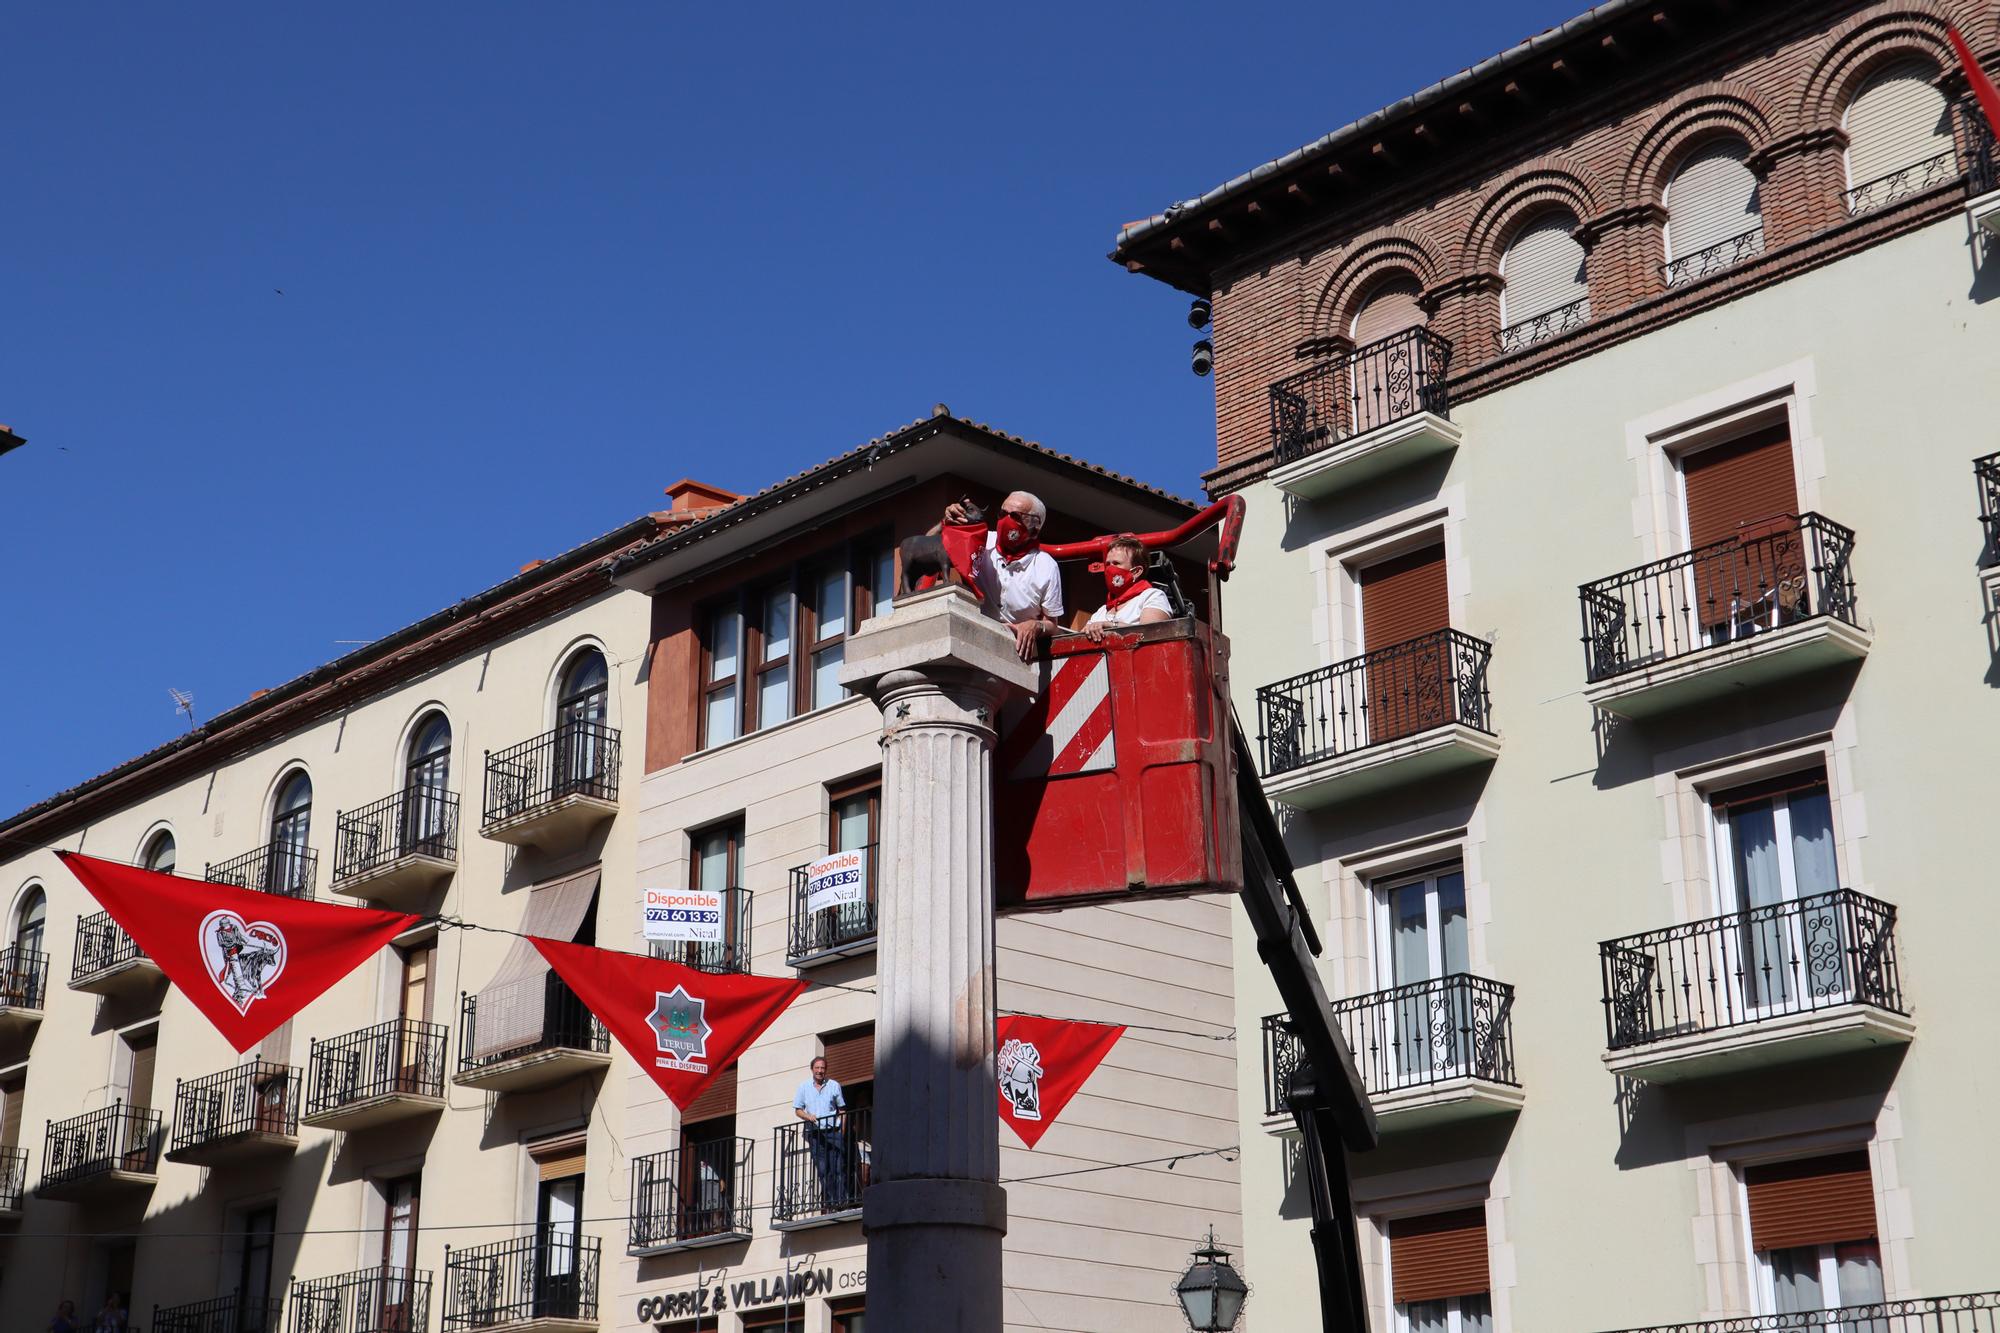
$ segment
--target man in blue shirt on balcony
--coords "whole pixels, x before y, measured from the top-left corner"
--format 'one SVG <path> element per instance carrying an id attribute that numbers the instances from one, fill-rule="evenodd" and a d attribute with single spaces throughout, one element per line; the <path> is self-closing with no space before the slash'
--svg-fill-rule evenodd
<path id="1" fill-rule="evenodd" d="M 844 1126 L 845 1099 L 840 1084 L 829 1077 L 825 1057 L 819 1056 L 810 1061 L 810 1078 L 799 1086 L 794 1098 L 794 1115 L 806 1124 L 804 1132 L 819 1187 L 824 1212 L 835 1212 L 851 1206 L 845 1161 Z"/>

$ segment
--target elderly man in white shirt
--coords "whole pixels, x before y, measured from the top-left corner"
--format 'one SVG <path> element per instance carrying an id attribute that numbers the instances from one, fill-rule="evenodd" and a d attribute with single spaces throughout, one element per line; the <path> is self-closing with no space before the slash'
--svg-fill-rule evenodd
<path id="1" fill-rule="evenodd" d="M 1155 623 L 1171 620 L 1171 605 L 1165 593 L 1145 579 L 1145 547 L 1135 537 L 1121 536 L 1109 542 L 1100 567 L 1107 583 L 1107 602 L 1090 617 L 1083 632 L 1093 641 L 1101 641 L 1108 628 Z"/>
<path id="2" fill-rule="evenodd" d="M 1046 516 L 1046 506 L 1031 493 L 1016 491 L 1004 499 L 999 520 L 987 537 L 986 547 L 974 557 L 973 572 L 985 602 L 1013 631 L 1019 655 L 1024 661 L 1032 658 L 1038 641 L 1053 634 L 1064 611 L 1060 570 L 1055 559 L 1040 549 L 1039 538 Z M 961 523 L 969 520 L 964 504 L 953 504 L 946 509 L 945 522 Z"/>

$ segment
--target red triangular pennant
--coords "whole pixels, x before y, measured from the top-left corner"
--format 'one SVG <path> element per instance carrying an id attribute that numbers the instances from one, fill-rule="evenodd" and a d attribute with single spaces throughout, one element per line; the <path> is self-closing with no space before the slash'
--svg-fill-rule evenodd
<path id="1" fill-rule="evenodd" d="M 996 1026 L 997 1067 L 1000 1115 L 1031 1150 L 1125 1031 L 1125 1027 L 1053 1018 L 1011 1015 L 1000 1018 Z"/>
<path id="2" fill-rule="evenodd" d="M 940 537 L 948 558 L 974 596 L 983 600 L 983 595 L 975 571 L 975 561 L 977 554 L 986 548 L 988 526 L 985 522 L 958 523 L 944 522 L 940 529 Z"/>
<path id="3" fill-rule="evenodd" d="M 538 938 L 531 941 L 562 979 L 682 1111 L 783 1013 L 809 983 L 801 980 L 709 973 L 674 962 Z"/>
<path id="4" fill-rule="evenodd" d="M 1947 36 L 1960 62 L 1972 91 L 1994 135 L 2000 138 L 2000 92 L 1988 76 L 1962 36 L 1955 27 L 1947 26 Z"/>
<path id="5" fill-rule="evenodd" d="M 395 936 L 421 921 L 419 916 L 304 900 L 180 877 L 68 852 L 58 853 L 66 866 L 131 938 L 241 1054 L 298 1013 Z"/>

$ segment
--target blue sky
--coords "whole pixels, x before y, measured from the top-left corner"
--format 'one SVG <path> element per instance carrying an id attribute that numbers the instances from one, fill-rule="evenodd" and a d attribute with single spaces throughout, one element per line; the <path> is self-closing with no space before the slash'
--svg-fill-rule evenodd
<path id="1" fill-rule="evenodd" d="M 0 463 L 0 815 L 20 808 L 177 734 L 168 686 L 192 690 L 202 719 L 267 688 L 661 504 L 660 488 L 682 476 L 752 489 L 927 413 L 932 402 L 1193 496 L 1214 453 L 1211 386 L 1187 373 L 1186 298 L 1105 262 L 1117 225 L 1192 195 L 1566 18 L 1582 5 L 1441 3 L 1428 6 L 703 6 L 660 3 L 489 3 L 10 7 L 0 26 L 8 67 L 0 241 L 0 416 L 32 441 Z"/>

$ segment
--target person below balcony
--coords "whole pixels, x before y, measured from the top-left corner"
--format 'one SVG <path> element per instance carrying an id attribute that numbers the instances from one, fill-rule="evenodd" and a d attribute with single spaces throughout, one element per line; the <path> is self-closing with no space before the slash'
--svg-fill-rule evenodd
<path id="1" fill-rule="evenodd" d="M 801 1083 L 794 1096 L 794 1115 L 805 1123 L 804 1134 L 819 1188 L 822 1212 L 834 1212 L 848 1206 L 851 1190 L 846 1179 L 845 1162 L 845 1100 L 840 1084 L 829 1077 L 825 1057 L 819 1056 L 810 1061 L 810 1078 Z"/>
<path id="2" fill-rule="evenodd" d="M 1171 606 L 1166 594 L 1146 579 L 1146 550 L 1138 538 L 1121 534 L 1107 546 L 1100 569 L 1106 581 L 1107 595 L 1105 604 L 1091 616 L 1083 631 L 1092 641 L 1100 641 L 1108 628 L 1165 622 L 1171 618 Z"/>

